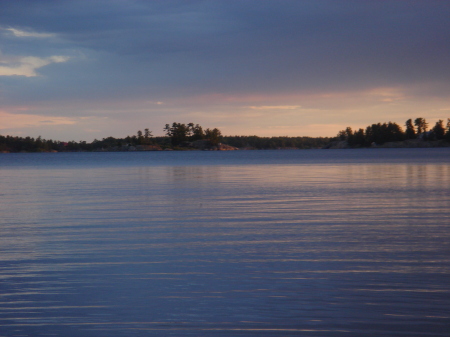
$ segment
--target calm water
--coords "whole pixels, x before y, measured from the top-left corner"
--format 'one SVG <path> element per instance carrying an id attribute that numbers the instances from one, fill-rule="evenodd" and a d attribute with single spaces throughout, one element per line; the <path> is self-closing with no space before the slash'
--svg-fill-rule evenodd
<path id="1" fill-rule="evenodd" d="M 104 153 L 0 154 L 0 336 L 378 336 L 448 336 L 450 329 L 450 149 L 370 149 L 362 150 Z"/>

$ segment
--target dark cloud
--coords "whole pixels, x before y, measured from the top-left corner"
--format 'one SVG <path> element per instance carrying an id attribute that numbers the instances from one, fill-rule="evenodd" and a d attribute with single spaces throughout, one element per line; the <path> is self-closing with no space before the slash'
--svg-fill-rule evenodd
<path id="1" fill-rule="evenodd" d="M 109 83 L 111 79 L 106 73 L 110 71 L 124 78 L 136 78 L 136 86 L 158 84 L 180 86 L 190 85 L 204 91 L 212 84 L 215 89 L 230 90 L 254 87 L 254 90 L 274 90 L 274 86 L 280 90 L 302 90 L 337 86 L 350 88 L 363 85 L 399 83 L 420 80 L 448 80 L 450 47 L 450 6 L 440 1 L 241 1 L 54 1 L 8 2 L 0 17 L 1 21 L 12 27 L 32 28 L 38 31 L 57 33 L 66 43 L 44 45 L 46 51 L 55 53 L 57 49 L 77 48 L 104 53 L 97 65 L 99 73 L 90 72 L 97 83 L 104 77 Z M 31 53 L 34 48 L 39 56 L 43 54 L 36 42 L 29 41 L 22 49 L 15 43 L 4 48 L 4 53 L 15 49 Z"/>

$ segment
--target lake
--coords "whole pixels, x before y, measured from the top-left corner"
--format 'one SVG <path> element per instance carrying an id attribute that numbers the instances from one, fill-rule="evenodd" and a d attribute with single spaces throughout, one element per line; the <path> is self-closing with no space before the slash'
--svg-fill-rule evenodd
<path id="1" fill-rule="evenodd" d="M 421 149 L 288 150 L 281 151 L 81 153 L 0 154 L 0 336 L 344 336 L 448 336 L 450 329 L 450 148 Z"/>

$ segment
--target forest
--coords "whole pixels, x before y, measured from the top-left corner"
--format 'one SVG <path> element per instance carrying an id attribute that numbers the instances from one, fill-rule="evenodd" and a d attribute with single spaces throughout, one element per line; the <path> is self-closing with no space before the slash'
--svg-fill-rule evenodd
<path id="1" fill-rule="evenodd" d="M 401 142 L 411 140 L 416 140 L 422 142 L 437 142 L 442 146 L 450 145 L 450 118 L 444 126 L 444 120 L 439 120 L 430 130 L 428 124 L 424 118 L 418 118 L 414 120 L 408 119 L 405 124 L 405 129 L 396 123 L 391 122 L 374 124 L 354 131 L 349 127 L 338 132 L 337 136 L 333 138 L 325 137 L 295 137 L 223 136 L 220 130 L 216 128 L 210 129 L 204 129 L 198 124 L 191 123 L 185 124 L 175 122 L 171 124 L 166 124 L 164 128 L 165 135 L 155 137 L 149 129 L 139 130 L 136 134 L 122 138 L 108 137 L 90 142 L 82 141 L 72 141 L 66 142 L 44 139 L 40 136 L 36 138 L 29 137 L 5 136 L 0 135 L 0 152 L 64 152 L 99 151 L 147 151 L 170 150 L 219 150 L 222 143 L 237 149 L 253 149 L 257 150 L 272 149 L 308 149 L 331 148 L 337 143 L 345 143 L 345 147 L 370 147 L 376 145 L 382 145 L 388 142 Z"/>
<path id="2" fill-rule="evenodd" d="M 216 128 L 210 129 L 204 129 L 198 124 L 191 123 L 185 124 L 175 122 L 171 124 L 166 124 L 164 128 L 165 136 L 154 137 L 147 127 L 143 132 L 139 130 L 136 134 L 122 138 L 107 137 L 100 140 L 96 139 L 90 143 L 85 141 L 72 141 L 66 142 L 29 137 L 5 136 L 0 135 L 0 152 L 69 152 L 92 151 L 141 151 L 164 150 L 194 150 L 198 149 L 209 150 L 220 149 L 219 145 L 223 143 L 239 149 L 273 149 L 296 148 L 302 149 L 321 148 L 330 142 L 330 138 L 324 137 L 269 137 L 247 136 L 223 136 L 220 130 Z"/>
<path id="3" fill-rule="evenodd" d="M 343 130 L 339 131 L 335 141 L 345 141 L 349 147 L 367 147 L 381 145 L 390 142 L 401 142 L 411 140 L 418 140 L 424 142 L 439 142 L 443 145 L 448 145 L 444 143 L 450 142 L 450 118 L 444 127 L 444 120 L 438 120 L 430 130 L 429 125 L 424 118 L 419 117 L 414 120 L 408 119 L 405 123 L 405 129 L 396 123 L 391 122 L 380 124 L 382 123 L 373 124 L 368 126 L 364 129 L 360 128 L 354 132 L 350 126 Z"/>

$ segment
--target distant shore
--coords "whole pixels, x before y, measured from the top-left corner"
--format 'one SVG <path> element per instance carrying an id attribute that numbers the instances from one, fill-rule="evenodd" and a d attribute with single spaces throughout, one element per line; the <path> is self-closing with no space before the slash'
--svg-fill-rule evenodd
<path id="1" fill-rule="evenodd" d="M 79 149 L 75 150 L 70 150 L 62 149 L 61 151 L 55 150 L 27 151 L 0 151 L 0 153 L 32 153 L 85 152 L 139 152 L 162 151 L 231 151 L 274 150 L 297 150 L 320 149 L 328 150 L 339 149 L 379 148 L 441 148 L 450 147 L 450 143 L 444 140 L 433 141 L 416 139 L 411 139 L 409 140 L 393 142 L 388 142 L 381 144 L 373 143 L 370 147 L 350 146 L 346 140 L 331 141 L 327 146 L 312 148 L 280 147 L 276 148 L 264 148 L 244 147 L 240 148 L 221 143 L 216 146 L 208 147 L 191 147 L 193 146 L 177 147 L 172 148 L 168 147 L 164 148 L 157 145 L 143 145 L 115 147 L 107 147 L 88 150 L 83 150 Z"/>
<path id="2" fill-rule="evenodd" d="M 350 126 L 338 132 L 337 137 L 315 137 L 299 136 L 295 137 L 285 136 L 272 137 L 246 136 L 223 136 L 218 128 L 204 130 L 199 124 L 190 123 L 186 124 L 174 122 L 165 126 L 165 136 L 153 136 L 149 129 L 139 130 L 135 135 L 122 138 L 107 137 L 100 140 L 95 139 L 91 142 L 81 141 L 74 141 L 64 142 L 30 137 L 4 136 L 0 135 L 0 153 L 57 152 L 124 152 L 147 151 L 224 151 L 247 150 L 286 150 L 309 149 L 343 149 L 366 148 L 427 148 L 450 147 L 450 119 L 447 119 L 447 125 L 440 119 L 429 131 L 426 119 L 418 117 L 414 121 L 410 119 L 405 122 L 406 130 L 394 122 L 373 124 L 355 131 Z"/>
<path id="3" fill-rule="evenodd" d="M 435 141 L 416 139 L 410 139 L 408 140 L 392 142 L 388 142 L 381 144 L 372 143 L 370 147 L 363 147 L 366 148 L 431 148 L 446 147 L 450 147 L 450 143 L 444 140 L 435 140 Z M 350 146 L 347 140 L 331 141 L 324 149 L 347 149 L 364 148 L 359 146 Z"/>

